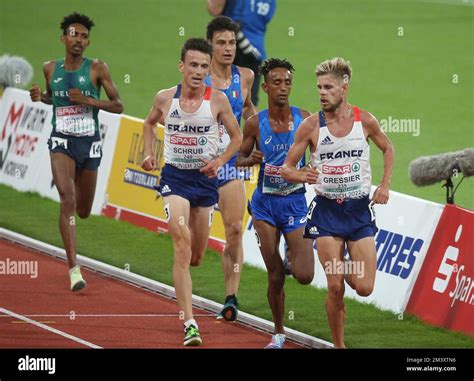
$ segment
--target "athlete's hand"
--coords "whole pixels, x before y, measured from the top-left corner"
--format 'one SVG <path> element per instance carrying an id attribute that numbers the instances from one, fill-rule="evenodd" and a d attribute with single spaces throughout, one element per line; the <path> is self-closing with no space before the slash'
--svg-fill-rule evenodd
<path id="1" fill-rule="evenodd" d="M 69 90 L 69 100 L 73 103 L 77 104 L 81 104 L 88 105 L 89 103 L 90 98 L 82 94 L 81 90 L 76 88 Z"/>
<path id="2" fill-rule="evenodd" d="M 40 102 L 42 99 L 42 93 L 40 88 L 37 84 L 33 84 L 32 88 L 30 90 L 30 97 L 33 102 Z"/>
<path id="3" fill-rule="evenodd" d="M 256 149 L 255 149 L 247 159 L 246 164 L 246 165 L 250 167 L 260 163 L 262 162 L 264 156 L 262 152 Z"/>
<path id="4" fill-rule="evenodd" d="M 157 165 L 157 161 L 155 155 L 151 154 L 152 155 L 147 155 L 141 164 L 141 167 L 146 171 L 151 171 L 155 170 Z"/>
<path id="5" fill-rule="evenodd" d="M 372 202 L 376 204 L 387 204 L 389 197 L 389 187 L 388 185 L 380 184 L 376 189 L 374 193 L 372 198 Z"/>
<path id="6" fill-rule="evenodd" d="M 302 177 L 302 182 L 310 184 L 316 184 L 318 180 L 319 174 L 318 170 L 309 166 L 305 166 L 300 170 Z"/>
<path id="7" fill-rule="evenodd" d="M 218 168 L 222 166 L 222 164 L 219 158 L 209 161 L 201 159 L 202 162 L 206 165 L 200 169 L 200 172 L 207 176 L 208 178 L 212 178 L 217 176 L 217 174 Z"/>

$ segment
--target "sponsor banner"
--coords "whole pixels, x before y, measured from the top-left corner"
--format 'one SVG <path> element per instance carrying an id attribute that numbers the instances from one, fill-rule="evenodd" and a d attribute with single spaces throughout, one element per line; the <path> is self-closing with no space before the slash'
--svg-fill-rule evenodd
<path id="1" fill-rule="evenodd" d="M 44 164 L 44 152 L 47 148 L 47 140 L 51 131 L 52 107 L 39 102 L 35 103 L 30 101 L 28 92 L 12 88 L 6 88 L 0 103 L 0 182 L 11 186 L 22 191 L 32 191 Z"/>
<path id="2" fill-rule="evenodd" d="M 152 172 L 143 171 L 141 164 L 144 158 L 143 120 L 126 116 L 123 116 L 112 165 L 110 177 L 107 189 L 107 204 L 102 214 L 120 219 L 126 219 L 133 223 L 138 222 L 141 226 L 167 232 L 166 216 L 163 206 L 163 197 L 157 197 L 157 193 L 154 187 L 158 185 L 164 161 L 164 126 L 158 125 L 156 129 L 156 136 L 153 149 L 157 153 L 158 169 Z M 223 250 L 225 239 L 224 227 L 220 211 L 216 204 L 211 231 L 210 245 L 219 251 Z M 186 146 L 200 145 L 200 138 L 174 136 L 174 143 Z M 246 181 L 247 194 L 252 194 L 255 184 Z M 133 213 L 140 217 L 130 218 Z M 244 226 L 248 218 L 246 211 Z M 122 215 L 122 209 L 128 212 Z"/>
<path id="3" fill-rule="evenodd" d="M 157 194 L 154 188 L 158 184 L 162 166 L 163 166 L 163 128 L 156 128 L 156 138 L 154 144 L 155 150 L 158 154 L 158 167 L 156 171 L 150 172 L 145 171 L 140 167 L 144 157 L 143 120 L 138 119 L 126 116 L 123 116 L 121 121 L 107 189 L 107 204 L 115 207 L 119 209 L 124 209 L 166 221 L 166 217 L 163 208 L 162 198 L 157 198 Z"/>
<path id="4" fill-rule="evenodd" d="M 12 88 L 6 88 L 0 103 L 0 182 L 11 186 L 21 191 L 35 191 L 46 197 L 59 201 L 59 195 L 53 183 L 47 142 L 51 133 L 52 106 L 39 102 L 31 102 L 28 91 Z M 92 214 L 100 214 L 105 201 L 105 192 L 117 137 L 120 115 L 99 111 L 99 118 L 100 128 L 102 139 L 102 150 L 103 154 L 99 170 L 95 198 L 92 210 Z"/>
<path id="5" fill-rule="evenodd" d="M 474 239 L 472 233 L 474 229 L 474 212 L 452 205 L 446 205 L 440 219 L 424 262 L 407 306 L 407 312 L 414 314 L 428 323 L 466 333 L 474 337 L 474 259 L 473 255 L 474 249 Z"/>
<path id="6" fill-rule="evenodd" d="M 425 256 L 443 208 L 441 205 L 395 192 L 390 192 L 390 199 L 388 205 L 376 205 L 375 208 L 377 225 L 379 230 L 375 237 L 375 241 L 377 252 L 377 270 L 374 291 L 369 297 L 360 297 L 350 287 L 346 285 L 346 296 L 352 297 L 360 301 L 374 304 L 379 308 L 399 313 L 404 310 L 413 285 Z M 253 227 L 252 221 L 249 221 L 244 237 L 244 262 L 266 269 L 259 250 Z M 316 287 L 327 288 L 325 272 L 319 261 L 316 259 L 315 270 L 315 278 L 312 283 Z M 307 186 L 306 198 L 309 205 L 315 194 L 313 187 Z M 280 253 L 284 254 L 284 239 L 280 240 Z M 317 259 L 317 248 L 315 244 L 315 254 Z"/>

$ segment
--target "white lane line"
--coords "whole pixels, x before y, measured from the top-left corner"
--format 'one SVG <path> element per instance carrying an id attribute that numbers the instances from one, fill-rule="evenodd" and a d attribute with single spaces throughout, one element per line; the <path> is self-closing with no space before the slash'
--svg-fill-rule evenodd
<path id="1" fill-rule="evenodd" d="M 61 331 L 36 321 L 15 313 L 6 309 L 0 307 L 0 312 L 31 324 L 43 329 L 74 341 L 94 349 L 103 349 L 101 347 L 89 342 Z"/>
<path id="2" fill-rule="evenodd" d="M 25 314 L 20 316 L 27 317 L 66 317 L 70 318 L 87 317 L 117 317 L 121 318 L 122 317 L 179 317 L 179 314 L 84 314 L 70 313 L 68 314 Z M 195 314 L 192 316 L 201 317 L 215 317 L 215 314 Z M 9 316 L 5 315 L 0 315 L 0 318 L 9 318 Z"/>

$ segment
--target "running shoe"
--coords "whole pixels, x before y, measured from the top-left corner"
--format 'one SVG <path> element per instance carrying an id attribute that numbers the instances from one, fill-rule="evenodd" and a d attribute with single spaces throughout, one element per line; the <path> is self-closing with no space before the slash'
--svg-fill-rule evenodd
<path id="1" fill-rule="evenodd" d="M 81 275 L 80 266 L 76 265 L 71 269 L 69 270 L 71 289 L 73 292 L 78 291 L 86 287 L 87 283 L 86 282 Z"/>
<path id="2" fill-rule="evenodd" d="M 238 313 L 238 303 L 237 298 L 234 293 L 233 295 L 228 295 L 225 300 L 225 303 L 221 312 L 217 315 L 216 319 L 219 320 L 223 319 L 227 321 L 234 321 L 237 319 Z"/>
<path id="3" fill-rule="evenodd" d="M 285 343 L 286 335 L 284 334 L 274 334 L 276 335 L 272 335 L 272 337 L 271 342 L 263 349 L 283 349 L 284 343 Z"/>
<path id="4" fill-rule="evenodd" d="M 202 341 L 199 330 L 197 327 L 192 324 L 191 324 L 186 328 L 185 326 L 185 334 L 183 342 L 184 347 L 185 346 L 200 346 L 202 343 Z"/>

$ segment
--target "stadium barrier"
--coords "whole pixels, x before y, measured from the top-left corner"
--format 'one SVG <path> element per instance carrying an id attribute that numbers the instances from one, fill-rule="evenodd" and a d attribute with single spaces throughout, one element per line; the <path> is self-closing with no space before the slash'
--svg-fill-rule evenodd
<path id="1" fill-rule="evenodd" d="M 373 293 L 368 297 L 360 297 L 351 287 L 346 287 L 346 295 L 362 302 L 375 304 L 378 308 L 398 313 L 403 312 L 412 288 L 424 259 L 443 208 L 442 205 L 423 200 L 396 192 L 390 191 L 390 199 L 387 205 L 375 205 L 375 210 L 377 225 L 379 229 L 375 237 L 377 252 L 377 270 L 374 289 Z M 245 261 L 259 267 L 264 268 L 264 264 L 258 249 L 251 220 L 249 221 L 244 237 L 244 245 Z M 325 272 L 320 262 L 316 259 L 315 277 L 312 283 L 315 287 L 327 288 Z M 306 198 L 309 203 L 315 196 L 313 187 L 307 187 Z M 282 253 L 284 242 L 280 242 Z M 315 254 L 317 259 L 317 247 L 315 247 Z M 355 270 L 365 271 L 363 269 L 358 269 L 354 266 Z M 376 189 L 372 187 L 372 192 Z"/>
<path id="2" fill-rule="evenodd" d="M 53 183 L 49 154 L 47 144 L 51 131 L 52 106 L 39 102 L 31 102 L 29 92 L 23 90 L 7 87 L 0 101 L 0 183 L 7 184 L 21 191 L 33 191 L 59 202 L 59 195 Z M 103 141 L 103 155 L 99 172 L 94 203 L 91 212 L 95 214 L 100 214 L 106 199 L 106 190 L 116 142 L 121 115 L 100 111 L 99 116 L 101 134 Z"/>
<path id="3" fill-rule="evenodd" d="M 474 337 L 474 249 L 474 212 L 454 205 L 446 205 L 443 211 L 427 254 L 427 258 L 424 262 L 416 282 L 406 309 L 407 313 L 413 314 L 431 324 L 466 333 Z"/>
<path id="4" fill-rule="evenodd" d="M 409 300 L 407 311 L 413 313 L 430 323 L 472 334 L 473 330 L 472 316 L 474 277 L 472 230 L 474 223 L 474 213 L 463 209 L 439 204 L 391 191 L 388 206 L 375 205 L 379 231 L 375 237 L 377 252 L 377 271 L 374 292 L 368 297 L 360 297 L 350 288 L 346 286 L 346 295 L 362 302 L 371 303 L 382 309 L 398 313 L 401 319 Z M 157 197 L 154 187 L 157 183 L 163 163 L 162 151 L 164 134 L 162 126 L 158 126 L 154 149 L 159 153 L 159 169 L 152 173 L 143 171 L 140 166 L 143 156 L 143 120 L 128 116 L 112 114 L 100 111 L 99 117 L 103 139 L 103 155 L 92 213 L 127 221 L 154 231 L 167 231 L 166 217 L 164 213 L 162 199 Z M 47 142 L 50 132 L 51 106 L 31 102 L 27 91 L 7 87 L 0 102 L 0 183 L 7 184 L 21 191 L 35 191 L 58 202 L 59 198 L 52 181 Z M 256 241 L 251 218 L 246 211 L 244 221 L 244 254 L 246 263 L 265 269 Z M 220 252 L 224 249 L 225 239 L 222 218 L 216 205 L 209 246 Z M 320 263 L 316 260 L 314 286 L 326 288 L 326 281 L 324 271 Z M 246 197 L 250 198 L 256 185 L 254 181 L 246 181 Z M 307 187 L 306 199 L 309 203 L 314 196 L 313 187 Z M 464 231 L 462 241 L 455 240 L 457 229 Z M 454 256 L 452 246 L 462 255 Z M 284 242 L 283 238 L 280 243 L 282 254 Z M 444 234 L 453 229 L 453 234 Z"/>

